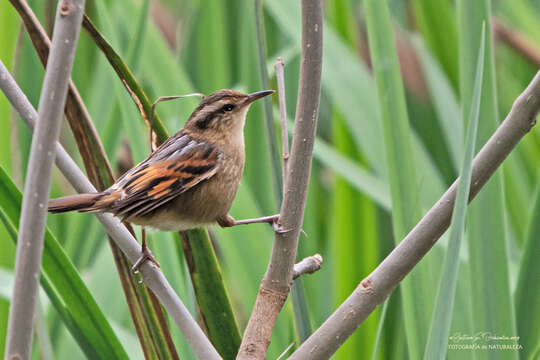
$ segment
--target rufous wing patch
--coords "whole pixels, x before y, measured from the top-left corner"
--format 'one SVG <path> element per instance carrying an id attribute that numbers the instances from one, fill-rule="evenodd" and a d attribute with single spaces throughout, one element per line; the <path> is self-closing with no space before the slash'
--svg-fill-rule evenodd
<path id="1" fill-rule="evenodd" d="M 221 154 L 212 146 L 205 143 L 196 143 L 192 141 L 182 148 L 169 152 L 170 156 L 152 162 L 152 157 L 140 164 L 118 182 L 116 191 L 122 194 L 116 200 L 112 209 L 116 214 L 125 218 L 133 216 L 143 216 L 158 208 L 199 183 L 212 177 L 216 172 Z"/>

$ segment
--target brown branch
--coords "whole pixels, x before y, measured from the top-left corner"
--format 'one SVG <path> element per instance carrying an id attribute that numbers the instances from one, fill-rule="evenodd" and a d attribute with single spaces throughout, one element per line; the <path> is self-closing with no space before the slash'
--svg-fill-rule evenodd
<path id="1" fill-rule="evenodd" d="M 315 254 L 315 255 L 305 258 L 298 263 L 294 265 L 293 270 L 293 280 L 304 274 L 311 274 L 319 270 L 323 261 L 323 257 L 319 254 Z"/>
<path id="2" fill-rule="evenodd" d="M 324 324 L 296 350 L 289 359 L 327 359 L 336 351 L 377 306 L 385 300 L 399 283 L 425 255 L 447 229 L 450 223 L 459 179 L 457 179 L 441 198 L 399 244 L 370 275 L 361 282 L 355 290 L 339 308 L 327 319 Z M 476 156 L 473 163 L 469 202 L 473 199 L 520 140 L 536 124 L 536 117 L 540 109 L 540 71 L 525 90 L 516 100 L 508 116 Z"/>
<path id="3" fill-rule="evenodd" d="M 512 29 L 496 18 L 492 18 L 492 26 L 496 41 L 497 40 L 505 43 L 519 53 L 526 59 L 535 66 L 540 68 L 540 52 L 533 42 L 520 32 L 516 30 Z"/>
<path id="4" fill-rule="evenodd" d="M 312 160 L 312 154 L 318 116 L 322 63 L 322 34 L 323 26 L 321 0 L 302 0 L 302 45 L 298 100 L 296 110 L 296 125 L 293 140 L 285 193 L 281 209 L 280 225 L 287 231 L 276 233 L 270 262 L 259 289 L 258 295 L 239 350 L 238 359 L 264 359 L 276 319 L 290 291 L 298 244 L 298 238 L 303 218 Z"/>

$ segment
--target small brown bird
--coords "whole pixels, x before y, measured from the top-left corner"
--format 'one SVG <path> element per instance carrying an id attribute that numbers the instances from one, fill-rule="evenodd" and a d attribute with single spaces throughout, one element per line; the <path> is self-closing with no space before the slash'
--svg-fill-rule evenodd
<path id="1" fill-rule="evenodd" d="M 121 176 L 114 184 L 103 192 L 72 195 L 50 200 L 47 209 L 54 214 L 71 211 L 88 212 L 109 212 L 125 221 L 145 227 L 169 231 L 178 231 L 209 226 L 216 223 L 223 227 L 245 224 L 265 222 L 271 224 L 275 231 L 282 231 L 277 223 L 279 215 L 238 221 L 228 214 L 237 191 L 243 173 L 245 156 L 243 131 L 247 112 L 252 102 L 265 96 L 272 94 L 274 90 L 268 90 L 247 94 L 231 90 L 221 90 L 204 98 L 191 115 L 183 129 L 171 137 L 160 146 L 146 159 Z M 142 255 L 133 267 L 135 271 L 146 258 L 155 261 L 147 248 L 143 230 Z"/>

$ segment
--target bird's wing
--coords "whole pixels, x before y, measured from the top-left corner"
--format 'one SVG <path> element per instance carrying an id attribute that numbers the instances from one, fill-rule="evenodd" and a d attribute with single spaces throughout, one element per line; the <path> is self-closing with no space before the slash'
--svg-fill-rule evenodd
<path id="1" fill-rule="evenodd" d="M 109 209 L 118 216 L 125 218 L 147 215 L 153 211 L 199 183 L 212 177 L 217 171 L 221 154 L 215 147 L 205 142 L 199 142 L 184 134 L 179 133 L 168 140 L 161 146 L 147 159 L 129 171 L 116 182 L 109 190 L 115 201 L 110 205 Z"/>

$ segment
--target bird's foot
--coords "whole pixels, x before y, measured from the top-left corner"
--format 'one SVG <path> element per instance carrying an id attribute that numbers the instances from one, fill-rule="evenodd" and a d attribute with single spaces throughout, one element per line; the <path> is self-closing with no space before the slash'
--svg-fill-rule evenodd
<path id="1" fill-rule="evenodd" d="M 279 222 L 280 214 L 276 214 L 276 215 L 269 216 L 262 219 L 268 220 L 266 222 L 270 224 L 275 233 L 282 234 L 290 232 L 293 229 L 284 229 Z M 305 231 L 301 228 L 300 227 L 300 232 L 306 236 L 307 238 L 307 235 Z"/>
<path id="2" fill-rule="evenodd" d="M 280 214 L 276 214 L 274 215 L 257 218 L 240 220 L 235 220 L 229 215 L 225 218 L 217 222 L 223 227 L 230 227 L 240 225 L 244 225 L 258 223 L 265 223 L 269 224 L 276 233 L 282 234 L 291 231 L 291 229 L 283 229 L 279 223 Z"/>
<path id="3" fill-rule="evenodd" d="M 285 229 L 279 224 L 279 220 L 280 214 L 277 214 L 269 217 L 270 219 L 268 223 L 270 224 L 275 233 L 282 234 L 289 232 L 292 229 Z"/>
<path id="4" fill-rule="evenodd" d="M 148 247 L 144 246 L 141 251 L 141 255 L 134 264 L 131 269 L 134 274 L 140 273 L 139 272 L 139 270 L 142 265 L 147 261 L 151 261 L 158 268 L 160 268 L 160 264 L 157 261 Z"/>

